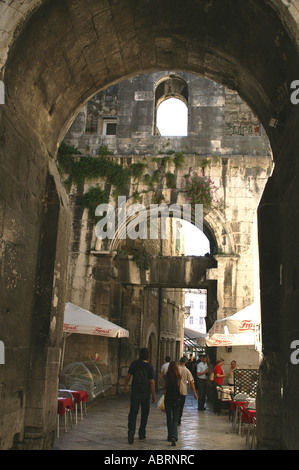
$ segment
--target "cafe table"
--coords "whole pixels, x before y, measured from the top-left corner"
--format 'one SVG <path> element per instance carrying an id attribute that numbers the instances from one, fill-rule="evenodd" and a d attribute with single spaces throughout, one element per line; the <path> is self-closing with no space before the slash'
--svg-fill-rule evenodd
<path id="1" fill-rule="evenodd" d="M 232 426 L 234 430 L 238 429 L 238 433 L 240 434 L 241 428 L 241 414 L 245 401 L 232 400 L 230 404 L 231 409 L 234 413 L 234 417 L 233 419 Z"/>
<path id="2" fill-rule="evenodd" d="M 78 424 L 78 420 L 77 409 L 78 405 L 80 405 L 80 412 L 81 420 L 83 420 L 83 403 L 85 403 L 86 404 L 88 400 L 88 393 L 84 390 L 77 390 L 69 389 L 71 390 L 66 390 L 64 391 L 68 391 L 72 394 L 74 398 L 75 410 L 75 420 L 76 424 Z M 85 416 L 86 414 L 86 405 L 85 407 Z"/>
<path id="3" fill-rule="evenodd" d="M 85 404 L 85 415 L 87 415 L 86 410 L 86 404 L 88 400 L 88 394 L 85 390 L 69 389 L 58 389 L 58 392 L 62 392 L 62 393 L 66 392 L 72 395 L 73 399 L 74 399 L 75 409 L 76 424 L 78 424 L 78 419 L 77 408 L 80 404 L 81 420 L 83 420 L 83 406 L 81 405 Z"/>
<path id="4" fill-rule="evenodd" d="M 256 418 L 256 410 L 254 409 L 249 409 L 247 408 L 245 414 L 246 412 L 246 416 L 243 418 L 246 420 L 247 426 L 247 433 L 246 442 L 249 446 L 249 440 L 250 432 L 252 429 L 253 434 L 252 439 L 252 447 L 255 439 Z"/>
<path id="5" fill-rule="evenodd" d="M 57 437 L 59 437 L 59 418 L 60 416 L 64 416 L 65 420 L 65 432 L 67 432 L 67 415 L 73 411 L 74 406 L 73 401 L 71 397 L 58 397 L 57 418 Z"/>

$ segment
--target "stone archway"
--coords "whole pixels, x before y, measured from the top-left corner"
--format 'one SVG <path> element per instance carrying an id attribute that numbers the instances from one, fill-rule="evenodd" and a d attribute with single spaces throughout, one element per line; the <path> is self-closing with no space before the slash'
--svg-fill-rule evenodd
<path id="1" fill-rule="evenodd" d="M 6 89 L 5 105 L 1 105 L 1 165 L 2 181 L 0 197 L 1 206 L 3 267 L 1 277 L 3 289 L 1 309 L 6 350 L 3 380 L 9 393 L 4 397 L 4 409 L 11 409 L 15 426 L 5 425 L 1 436 L 3 449 L 14 445 L 39 448 L 47 447 L 53 436 L 56 421 L 55 390 L 59 352 L 56 346 L 60 340 L 65 293 L 65 260 L 68 219 L 66 197 L 53 162 L 59 144 L 76 112 L 93 94 L 120 79 L 146 71 L 169 69 L 193 71 L 236 89 L 261 120 L 270 140 L 276 165 L 262 198 L 259 211 L 259 228 L 264 357 L 259 416 L 259 442 L 266 447 L 298 448 L 298 417 L 293 408 L 299 383 L 298 369 L 289 361 L 291 341 L 299 330 L 297 310 L 298 301 L 297 276 L 299 258 L 297 237 L 298 221 L 298 138 L 299 108 L 290 103 L 290 83 L 299 77 L 297 27 L 294 17 L 298 14 L 298 3 L 263 0 L 250 0 L 246 2 L 222 1 L 139 1 L 123 0 L 109 4 L 105 1 L 54 1 L 26 3 L 13 2 L 5 9 L 4 22 L 15 4 L 16 19 L 23 17 L 17 28 L 7 21 L 6 34 L 8 39 L 1 55 L 4 59 L 1 74 Z M 56 242 L 52 252 L 56 255 L 47 261 L 44 256 L 43 245 L 47 228 L 43 224 L 47 210 L 48 181 L 55 181 L 58 202 Z M 50 271 L 53 280 L 43 292 L 44 305 L 41 310 L 36 290 L 40 279 L 47 277 Z M 18 362 L 15 351 L 22 359 L 22 367 L 16 377 L 15 367 Z M 31 327 L 33 319 L 37 320 L 38 328 Z"/>

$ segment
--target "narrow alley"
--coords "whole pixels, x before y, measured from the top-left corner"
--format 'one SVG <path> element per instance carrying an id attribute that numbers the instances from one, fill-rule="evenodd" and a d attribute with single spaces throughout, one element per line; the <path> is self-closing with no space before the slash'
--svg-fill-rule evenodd
<path id="1" fill-rule="evenodd" d="M 139 441 L 138 433 L 133 444 L 129 444 L 127 438 L 127 421 L 129 409 L 129 394 L 104 398 L 87 410 L 87 417 L 81 420 L 65 433 L 64 428 L 64 418 L 60 417 L 60 437 L 55 439 L 53 450 L 98 450 L 115 452 L 122 451 L 170 451 L 221 450 L 249 450 L 246 440 L 247 427 L 242 436 L 232 429 L 232 423 L 228 416 L 228 410 L 224 410 L 220 416 L 214 414 L 212 405 L 208 403 L 205 411 L 198 411 L 196 402 L 191 393 L 187 396 L 181 425 L 179 429 L 179 437 L 176 447 L 172 447 L 171 443 L 167 441 L 166 415 L 158 409 L 156 404 L 152 404 L 148 423 L 146 440 Z M 139 426 L 140 412 L 137 419 L 137 431 Z"/>

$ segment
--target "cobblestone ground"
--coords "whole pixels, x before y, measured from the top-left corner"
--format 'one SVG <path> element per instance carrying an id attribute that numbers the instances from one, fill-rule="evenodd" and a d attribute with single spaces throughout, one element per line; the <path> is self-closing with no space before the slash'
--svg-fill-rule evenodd
<path id="1" fill-rule="evenodd" d="M 191 394 L 187 396 L 181 425 L 179 429 L 179 435 L 176 447 L 172 447 L 171 443 L 167 441 L 166 415 L 157 408 L 156 404 L 152 404 L 148 422 L 146 440 L 140 442 L 137 435 L 133 444 L 129 444 L 127 438 L 127 426 L 129 407 L 129 394 L 101 399 L 96 405 L 89 408 L 86 417 L 66 432 L 64 430 L 64 418 L 60 416 L 60 437 L 55 439 L 53 450 L 101 450 L 118 451 L 122 450 L 139 451 L 143 450 L 150 451 L 170 451 L 175 450 L 179 451 L 208 450 L 249 450 L 246 441 L 246 433 L 242 436 L 233 431 L 231 422 L 228 417 L 228 411 L 224 410 L 220 416 L 214 414 L 212 405 L 208 403 L 206 411 L 197 411 L 197 403 Z M 137 416 L 137 429 L 138 430 L 140 415 Z"/>

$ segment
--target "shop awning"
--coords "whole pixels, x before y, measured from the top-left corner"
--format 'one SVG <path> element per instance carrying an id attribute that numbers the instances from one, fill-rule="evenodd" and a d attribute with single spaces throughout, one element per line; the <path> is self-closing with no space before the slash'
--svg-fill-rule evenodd
<path id="1" fill-rule="evenodd" d="M 78 306 L 71 303 L 67 303 L 65 309 L 63 332 L 66 333 L 75 333 L 110 337 L 115 338 L 129 337 L 129 331 L 113 323 Z"/>
<path id="2" fill-rule="evenodd" d="M 191 347 L 198 347 L 203 348 L 207 345 L 206 344 L 205 340 L 208 335 L 188 328 L 184 328 L 184 330 L 185 344 Z"/>

